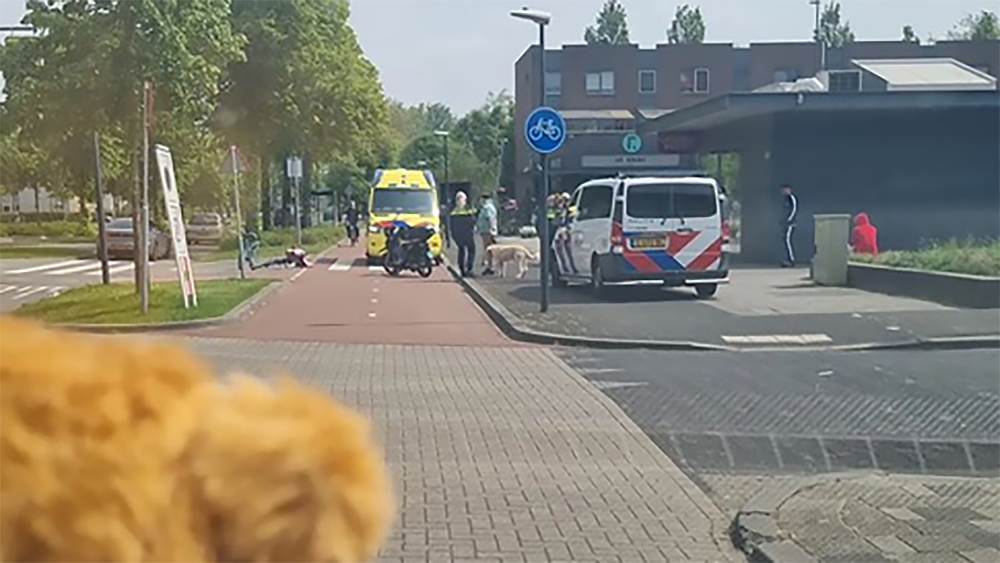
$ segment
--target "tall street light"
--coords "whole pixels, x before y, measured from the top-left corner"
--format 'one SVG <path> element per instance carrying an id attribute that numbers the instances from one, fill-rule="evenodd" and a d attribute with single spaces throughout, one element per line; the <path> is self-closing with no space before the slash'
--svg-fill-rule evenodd
<path id="1" fill-rule="evenodd" d="M 809 2 L 815 9 L 815 21 L 814 36 L 820 47 L 820 71 L 825 70 L 826 64 L 826 43 L 824 38 L 821 33 L 821 0 L 810 0 Z"/>
<path id="2" fill-rule="evenodd" d="M 440 190 L 439 197 L 442 201 L 439 202 L 444 214 L 445 234 L 445 243 L 447 248 L 451 248 L 450 223 L 451 195 L 449 160 L 449 142 L 450 132 L 445 130 L 436 130 L 433 134 L 443 138 L 444 152 L 444 189 Z"/>
<path id="3" fill-rule="evenodd" d="M 540 309 L 542 313 L 547 312 L 549 303 L 550 263 L 549 226 L 547 218 L 547 200 L 549 189 L 549 166 L 547 154 L 540 154 L 541 173 L 542 177 L 536 196 L 536 209 L 537 229 L 539 240 L 540 270 Z M 538 106 L 545 106 L 545 28 L 551 21 L 551 15 L 545 12 L 524 8 L 510 12 L 511 17 L 528 21 L 537 25 L 539 32 L 539 75 L 538 84 L 540 96 Z"/>

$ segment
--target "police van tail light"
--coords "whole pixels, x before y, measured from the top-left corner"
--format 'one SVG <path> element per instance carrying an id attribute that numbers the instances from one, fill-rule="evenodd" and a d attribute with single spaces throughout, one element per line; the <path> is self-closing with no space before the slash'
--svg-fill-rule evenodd
<path id="1" fill-rule="evenodd" d="M 731 233 L 732 233 L 730 224 L 728 220 L 724 220 L 722 223 L 722 246 L 721 250 L 726 253 L 731 252 Z"/>

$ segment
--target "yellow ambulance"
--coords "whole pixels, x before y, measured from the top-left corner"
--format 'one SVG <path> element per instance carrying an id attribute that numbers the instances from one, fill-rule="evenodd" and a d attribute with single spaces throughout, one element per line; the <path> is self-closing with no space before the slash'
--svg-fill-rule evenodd
<path id="1" fill-rule="evenodd" d="M 384 228 L 389 225 L 403 223 L 410 227 L 430 227 L 436 232 L 429 241 L 429 246 L 436 260 L 440 260 L 442 245 L 440 210 L 436 184 L 433 174 L 428 170 L 392 169 L 378 169 L 375 173 L 368 204 L 368 229 L 366 239 L 366 257 L 369 264 L 381 263 L 386 247 Z"/>

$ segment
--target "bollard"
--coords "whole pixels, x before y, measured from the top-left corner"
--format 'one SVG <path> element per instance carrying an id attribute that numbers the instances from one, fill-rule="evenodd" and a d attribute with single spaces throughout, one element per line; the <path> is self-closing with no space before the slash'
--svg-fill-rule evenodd
<path id="1" fill-rule="evenodd" d="M 848 264 L 850 252 L 848 247 L 851 221 L 851 216 L 847 214 L 828 214 L 822 215 L 816 214 L 814 218 L 814 237 L 815 251 L 811 271 L 811 275 L 814 282 L 819 285 L 832 286 L 845 286 L 847 282 Z"/>

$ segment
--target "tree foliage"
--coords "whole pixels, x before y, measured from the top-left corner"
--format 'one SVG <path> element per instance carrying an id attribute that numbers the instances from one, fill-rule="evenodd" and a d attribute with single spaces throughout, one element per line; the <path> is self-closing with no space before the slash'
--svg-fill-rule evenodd
<path id="1" fill-rule="evenodd" d="M 832 1 L 824 6 L 820 20 L 819 37 L 814 38 L 818 41 L 822 41 L 828 48 L 838 48 L 855 41 L 855 35 L 851 29 L 849 21 L 845 20 L 841 22 L 841 6 L 839 2 Z"/>
<path id="2" fill-rule="evenodd" d="M 670 27 L 667 31 L 668 43 L 675 44 L 699 44 L 704 42 L 706 27 L 699 7 L 692 8 L 687 3 L 678 7 L 676 11 Z"/>
<path id="3" fill-rule="evenodd" d="M 101 136 L 102 171 L 108 191 L 120 196 L 135 194 L 141 153 L 142 93 L 146 81 L 155 85 L 152 142 L 165 144 L 173 150 L 179 188 L 186 205 L 223 209 L 231 199 L 231 181 L 217 170 L 229 143 L 238 144 L 252 164 L 273 163 L 278 155 L 297 151 L 314 163 L 339 159 L 370 163 L 385 156 L 390 112 L 374 66 L 366 59 L 348 22 L 349 10 L 346 0 L 290 0 L 279 2 L 242 0 L 30 0 L 24 22 L 39 31 L 34 36 L 11 38 L 0 49 L 0 70 L 5 74 L 7 99 L 3 102 L 4 146 L 18 148 L 7 160 L 22 163 L 35 162 L 24 156 L 34 149 L 45 155 L 44 166 L 61 172 L 47 175 L 45 182 L 85 199 L 91 199 L 94 171 L 93 132 Z M 259 179 L 269 179 L 271 170 L 256 170 Z"/>
<path id="4" fill-rule="evenodd" d="M 1000 39 L 1000 22 L 996 13 L 988 10 L 984 10 L 977 14 L 968 14 L 960 20 L 948 34 L 948 38 L 954 40 L 967 40 L 971 41 L 994 40 Z"/>
<path id="5" fill-rule="evenodd" d="M 595 25 L 585 28 L 584 39 L 587 44 L 610 44 L 619 45 L 630 44 L 626 10 L 619 0 L 606 0 L 596 18 Z"/>
<path id="6" fill-rule="evenodd" d="M 905 25 L 902 29 L 902 36 L 901 40 L 906 43 L 912 43 L 919 44 L 920 40 L 910 25 Z"/>

